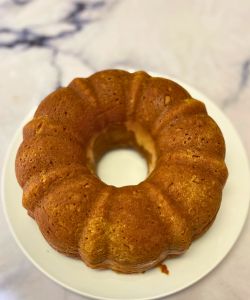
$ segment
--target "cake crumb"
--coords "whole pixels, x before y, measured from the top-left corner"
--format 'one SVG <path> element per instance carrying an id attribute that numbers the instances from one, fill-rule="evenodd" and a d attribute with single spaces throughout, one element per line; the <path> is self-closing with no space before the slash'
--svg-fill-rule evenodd
<path id="1" fill-rule="evenodd" d="M 166 264 L 160 263 L 159 265 L 161 272 L 167 275 L 171 274 L 170 273 L 168 268 Z"/>
<path id="2" fill-rule="evenodd" d="M 168 94 L 166 97 L 165 95 L 164 104 L 165 105 L 166 105 L 170 103 L 171 99 L 171 98 Z"/>

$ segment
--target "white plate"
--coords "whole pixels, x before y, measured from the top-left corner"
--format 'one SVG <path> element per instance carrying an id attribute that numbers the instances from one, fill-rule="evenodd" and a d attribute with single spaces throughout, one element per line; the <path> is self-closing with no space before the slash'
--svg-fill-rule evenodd
<path id="1" fill-rule="evenodd" d="M 49 246 L 40 233 L 36 224 L 27 214 L 21 203 L 22 192 L 16 181 L 14 165 L 17 149 L 22 139 L 22 125 L 18 130 L 9 149 L 5 162 L 3 173 L 2 189 L 4 208 L 7 219 L 13 235 L 17 243 L 27 257 L 40 271 L 59 284 L 79 294 L 93 298 L 102 299 L 154 299 L 166 296 L 181 290 L 193 284 L 203 277 L 216 267 L 227 254 L 235 243 L 243 227 L 248 212 L 250 189 L 250 178 L 247 158 L 243 147 L 238 135 L 230 122 L 220 110 L 206 97 L 187 84 L 180 82 L 191 94 L 195 98 L 200 99 L 205 102 L 209 113 L 219 125 L 224 135 L 227 149 L 226 161 L 229 171 L 229 177 L 224 190 L 221 208 L 213 225 L 207 233 L 192 244 L 186 254 L 174 259 L 168 259 L 166 263 L 170 271 L 170 276 L 164 275 L 158 267 L 143 274 L 133 275 L 124 275 L 109 271 L 99 271 L 88 268 L 80 261 L 66 257 L 56 252 Z M 31 112 L 24 122 L 31 118 Z"/>

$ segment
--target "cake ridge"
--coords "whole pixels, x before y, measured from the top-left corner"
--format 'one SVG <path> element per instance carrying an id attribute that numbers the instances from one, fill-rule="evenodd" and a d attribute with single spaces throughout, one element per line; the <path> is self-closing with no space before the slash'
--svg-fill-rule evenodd
<path id="1" fill-rule="evenodd" d="M 94 120 L 98 125 L 100 122 L 100 130 L 106 127 L 106 124 L 109 123 L 109 124 L 123 122 L 125 121 L 125 117 L 126 101 L 124 95 L 124 89 L 125 79 L 127 80 L 129 76 L 128 72 L 120 70 L 116 70 L 110 69 L 111 70 L 101 71 L 94 74 L 88 78 L 88 81 L 94 91 L 95 94 L 98 101 L 98 110 L 96 111 L 97 115 L 101 115 L 103 117 L 98 120 Z"/>
<path id="2" fill-rule="evenodd" d="M 131 73 L 130 76 L 130 83 L 127 98 L 126 114 L 127 118 L 128 119 L 132 117 L 133 118 L 135 113 L 136 107 L 136 98 L 139 98 L 140 94 L 138 96 L 138 89 L 140 89 L 145 80 L 149 78 L 147 73 L 146 73 L 143 71 L 136 71 L 138 72 Z M 142 91 L 139 92 L 142 93 Z"/>
<path id="3" fill-rule="evenodd" d="M 46 171 L 39 172 L 34 174 L 25 184 L 23 190 L 23 196 L 22 200 L 23 206 L 27 209 L 29 214 L 33 216 L 34 208 L 35 204 L 38 206 L 41 202 L 43 197 L 50 192 L 50 189 L 53 184 L 58 184 L 67 178 L 71 178 L 75 176 L 80 172 L 82 173 L 88 169 L 82 165 L 78 164 L 73 164 L 69 165 L 62 165 L 57 167 L 57 168 Z M 28 203 L 33 200 L 35 201 L 34 205 Z"/>
<path id="4" fill-rule="evenodd" d="M 61 252 L 67 255 L 79 257 L 79 240 L 86 220 L 91 212 L 91 208 L 93 204 L 91 197 L 91 192 L 101 189 L 102 185 L 98 180 L 93 178 L 93 176 L 85 176 L 79 173 L 78 177 L 68 178 L 63 182 L 55 186 L 51 189 L 50 193 L 46 194 L 40 206 L 35 207 L 34 216 L 44 236 L 51 245 Z M 60 238 L 64 235 L 64 239 Z"/>
<path id="5" fill-rule="evenodd" d="M 164 177 L 165 180 L 161 188 L 163 192 L 166 192 L 169 197 L 180 207 L 187 213 L 189 222 L 193 229 L 194 235 L 200 235 L 211 220 L 216 214 L 220 205 L 220 202 L 223 185 L 217 180 L 216 180 L 212 174 L 205 173 L 198 169 L 188 169 L 184 166 L 179 164 L 174 165 L 168 165 L 167 171 Z M 153 184 L 157 184 L 158 180 L 162 180 L 161 170 L 166 169 L 162 164 L 156 171 L 152 173 L 149 179 Z M 207 218 L 204 218 L 205 214 Z"/>
<path id="6" fill-rule="evenodd" d="M 90 125 L 89 129 L 86 133 L 86 128 L 89 123 L 95 121 L 95 115 L 92 107 L 86 106 L 80 97 L 71 88 L 66 87 L 64 88 L 60 88 L 54 92 L 50 94 L 41 102 L 36 111 L 34 117 L 42 116 L 44 115 L 56 122 L 58 121 L 62 122 L 68 126 L 74 131 L 78 133 L 81 137 L 83 142 L 87 142 L 86 141 L 93 130 Z"/>
<path id="7" fill-rule="evenodd" d="M 75 133 L 74 133 L 72 129 L 58 120 L 54 120 L 46 115 L 42 115 L 44 116 L 39 116 L 34 118 L 24 126 L 23 131 L 23 137 L 26 141 L 33 138 L 40 136 L 55 136 L 62 135 L 63 138 L 67 137 L 70 139 L 72 139 L 83 146 L 84 144 L 80 137 Z M 48 128 L 49 125 L 54 128 L 49 131 Z M 33 129 L 32 126 L 36 126 Z M 38 123 L 39 124 L 34 124 L 34 123 Z"/>
<path id="8" fill-rule="evenodd" d="M 221 132 L 216 124 L 213 119 L 209 117 L 204 114 L 193 114 L 195 115 L 190 115 L 185 118 L 183 117 L 177 119 L 167 124 L 158 135 L 157 144 L 159 155 L 172 152 L 175 150 L 179 151 L 180 149 L 185 148 L 187 152 L 193 152 L 198 154 L 201 153 L 209 153 L 209 156 L 214 157 L 218 159 L 225 159 L 225 143 Z"/>
<path id="9" fill-rule="evenodd" d="M 169 255 L 174 255 L 182 253 L 186 249 L 189 247 L 192 241 L 192 231 L 188 224 L 187 218 L 187 214 L 185 214 L 184 210 L 178 203 L 177 204 L 173 198 L 171 199 L 169 195 L 166 192 L 164 193 L 161 188 L 158 184 L 152 184 L 149 179 L 149 181 L 145 183 L 143 183 L 144 186 L 148 186 L 149 187 L 148 191 L 149 193 L 153 191 L 155 192 L 153 194 L 159 193 L 160 197 L 154 197 L 155 201 L 155 205 L 156 203 L 161 209 L 163 204 L 165 207 L 166 212 L 171 214 L 170 220 L 172 221 L 173 216 L 175 216 L 174 221 L 175 219 L 175 223 L 173 222 L 170 223 L 170 233 L 176 238 L 177 232 L 178 229 L 180 229 L 181 233 L 185 232 L 185 236 L 186 240 L 184 244 L 180 249 L 176 249 L 176 243 L 177 245 L 179 241 L 175 240 L 174 246 L 175 245 L 174 249 L 171 249 L 172 245 L 167 245 L 170 250 L 166 257 Z M 176 223 L 181 223 L 178 228 L 176 228 Z M 167 219 L 163 215 L 162 220 Z M 154 198 L 149 198 L 152 199 Z M 171 212 L 169 211 L 172 210 Z M 169 220 L 168 223 L 169 225 Z M 187 238 L 188 235 L 188 240 Z M 172 243 L 173 245 L 173 240 Z"/>
<path id="10" fill-rule="evenodd" d="M 90 81 L 86 78 L 76 78 L 72 80 L 68 86 L 70 88 L 78 95 L 81 100 L 88 101 L 88 104 L 93 106 L 96 107 L 98 106 L 98 99 L 91 85 Z"/>
<path id="11" fill-rule="evenodd" d="M 147 81 L 142 89 L 142 93 L 138 100 L 136 104 L 135 113 L 135 118 L 142 123 L 142 125 L 151 131 L 154 123 L 158 116 L 167 108 L 182 102 L 182 100 L 191 97 L 187 91 L 182 88 L 172 81 L 158 77 L 149 77 Z"/>
<path id="12" fill-rule="evenodd" d="M 184 208 L 184 207 L 180 205 L 171 194 L 169 191 L 169 189 L 174 183 L 172 182 L 168 183 L 168 185 L 166 189 L 162 189 L 164 188 L 157 182 L 151 180 L 151 178 L 150 177 L 147 183 L 148 184 L 155 187 L 161 194 L 164 200 L 165 198 L 169 200 L 169 204 L 172 208 L 173 210 L 178 211 L 179 216 L 183 219 L 183 221 L 187 224 L 189 223 L 189 216 L 187 212 Z M 192 243 L 192 239 L 194 235 L 193 230 L 190 224 L 185 227 L 190 231 L 189 234 L 189 238 L 191 237 L 190 245 Z M 166 196 L 163 195 L 166 194 Z"/>
<path id="13" fill-rule="evenodd" d="M 188 166 L 191 168 L 195 168 L 197 167 L 207 171 L 211 174 L 224 186 L 225 183 L 228 176 L 228 171 L 225 162 L 215 156 L 213 156 L 208 153 L 195 153 L 190 151 L 189 153 L 181 150 L 181 149 L 175 150 L 161 157 L 158 162 L 160 164 L 165 164 L 169 165 L 176 164 Z"/>
<path id="14" fill-rule="evenodd" d="M 100 191 L 99 196 L 95 200 L 93 204 L 91 209 L 92 213 L 91 218 L 86 219 L 86 224 L 81 234 L 78 244 L 79 253 L 82 258 L 88 266 L 94 267 L 97 265 L 104 263 L 108 256 L 108 237 L 106 234 L 107 229 L 103 228 L 100 235 L 93 240 L 96 242 L 101 238 L 103 244 L 101 242 L 101 248 L 88 244 L 91 236 L 95 232 L 90 228 L 98 229 L 97 231 L 101 229 L 99 226 L 104 223 L 107 227 L 107 207 L 102 207 L 107 202 L 109 197 L 110 197 L 113 190 L 113 186 L 108 186 L 108 188 L 104 188 Z M 99 225 L 98 222 L 98 215 L 93 217 L 93 216 L 99 209 L 101 216 L 99 216 Z M 89 254 L 93 256 L 97 255 L 94 261 L 89 258 Z"/>
<path id="15" fill-rule="evenodd" d="M 169 120 L 167 120 L 170 124 L 168 126 L 173 122 L 179 118 L 184 118 L 189 116 L 187 115 L 202 114 L 207 115 L 207 112 L 205 106 L 201 101 L 191 98 L 186 98 L 188 99 L 184 99 L 181 103 L 176 104 L 171 107 L 166 108 L 166 110 L 162 111 L 162 112 L 155 121 L 152 127 L 152 134 L 155 135 L 159 134 L 159 133 L 162 129 L 166 127 L 164 123 L 165 119 L 163 118 L 165 117 Z M 197 107 L 198 111 L 191 112 L 190 109 L 189 103 L 186 102 L 191 101 L 193 102 L 191 103 L 197 105 Z M 174 116 L 169 116 L 168 113 L 172 113 L 173 115 Z M 183 109 L 184 111 L 181 110 Z"/>
<path id="16" fill-rule="evenodd" d="M 19 182 L 23 187 L 27 180 L 31 178 L 35 174 L 42 170 L 48 170 L 57 165 L 65 164 L 69 165 L 73 162 L 78 162 L 83 163 L 85 159 L 82 149 L 78 143 L 66 141 L 59 137 L 53 137 L 48 136 L 41 138 L 33 138 L 28 141 L 24 140 L 20 147 L 18 151 L 16 163 L 16 171 Z M 51 151 L 49 153 L 45 153 L 46 149 Z M 70 146 L 74 146 L 74 152 Z M 36 149 L 36 155 L 35 155 L 34 149 Z M 55 157 L 55 152 L 58 154 Z"/>
<path id="17" fill-rule="evenodd" d="M 144 271 L 151 267 L 152 267 L 154 262 L 157 262 L 165 248 L 166 242 L 169 238 L 164 228 L 165 224 L 158 217 L 158 211 L 155 204 L 150 199 L 149 194 L 144 194 L 145 186 L 140 185 L 122 187 L 120 191 L 116 189 L 113 194 L 114 200 L 110 203 L 109 222 L 109 241 L 108 245 L 110 254 L 107 258 L 112 269 L 116 268 L 119 263 L 121 271 L 123 267 L 128 273 L 132 273 L 136 265 L 139 269 L 143 264 Z M 140 241 L 144 240 L 144 236 L 148 236 L 151 241 L 151 243 L 145 241 L 145 245 Z M 144 195 L 144 207 L 142 207 L 141 195 Z M 154 235 L 155 233 L 161 231 L 162 235 Z M 152 228 L 150 229 L 145 225 L 149 224 Z M 143 214 L 144 218 L 139 217 Z M 119 210 L 119 214 L 115 213 Z M 151 214 L 147 214 L 149 210 Z M 144 254 L 147 258 L 145 259 Z"/>

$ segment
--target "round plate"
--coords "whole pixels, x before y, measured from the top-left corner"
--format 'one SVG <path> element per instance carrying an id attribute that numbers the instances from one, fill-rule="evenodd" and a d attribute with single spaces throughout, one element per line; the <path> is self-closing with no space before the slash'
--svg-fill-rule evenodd
<path id="1" fill-rule="evenodd" d="M 194 242 L 188 251 L 183 256 L 165 261 L 170 272 L 170 276 L 162 273 L 159 268 L 155 268 L 143 274 L 129 275 L 120 274 L 107 270 L 103 271 L 93 270 L 85 266 L 81 261 L 69 258 L 60 254 L 51 248 L 44 239 L 33 219 L 28 216 L 21 203 L 22 191 L 17 182 L 14 168 L 16 152 L 22 140 L 22 127 L 32 116 L 33 112 L 30 113 L 16 133 L 6 158 L 3 172 L 2 189 L 5 214 L 14 237 L 17 243 L 27 257 L 40 271 L 59 284 L 79 294 L 93 298 L 102 299 L 154 299 L 166 296 L 181 290 L 196 282 L 217 266 L 230 250 L 236 241 L 241 231 L 246 218 L 249 204 L 250 186 L 250 178 L 247 158 L 243 147 L 238 135 L 230 122 L 220 110 L 206 97 L 190 86 L 179 81 L 175 80 L 187 89 L 194 98 L 202 100 L 206 104 L 208 112 L 216 121 L 220 127 L 225 138 L 227 151 L 226 160 L 229 172 L 229 177 L 224 190 L 222 204 L 214 224 L 206 234 Z M 237 206 L 234 205 L 237 200 Z"/>

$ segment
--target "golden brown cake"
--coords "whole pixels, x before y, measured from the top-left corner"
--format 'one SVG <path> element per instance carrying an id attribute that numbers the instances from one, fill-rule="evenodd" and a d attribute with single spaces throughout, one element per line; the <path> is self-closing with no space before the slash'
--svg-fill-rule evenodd
<path id="1" fill-rule="evenodd" d="M 16 157 L 16 175 L 19 183 L 23 190 L 23 205 L 37 223 L 43 235 L 52 247 L 64 254 L 82 259 L 91 268 L 107 268 L 124 273 L 143 272 L 158 264 L 170 255 L 178 255 L 186 251 L 193 240 L 203 234 L 213 222 L 220 206 L 222 195 L 222 190 L 227 178 L 227 169 L 224 162 L 225 152 L 225 145 L 222 133 L 216 123 L 208 115 L 204 104 L 192 98 L 186 90 L 171 80 L 153 77 L 144 72 L 131 73 L 120 70 L 106 70 L 94 74 L 88 78 L 76 78 L 67 87 L 58 89 L 43 100 L 35 113 L 34 118 L 23 128 L 23 140 Z M 147 158 L 149 174 L 146 180 L 137 185 L 118 188 L 104 183 L 97 176 L 95 166 L 104 153 L 117 147 L 128 147 L 136 149 Z"/>

